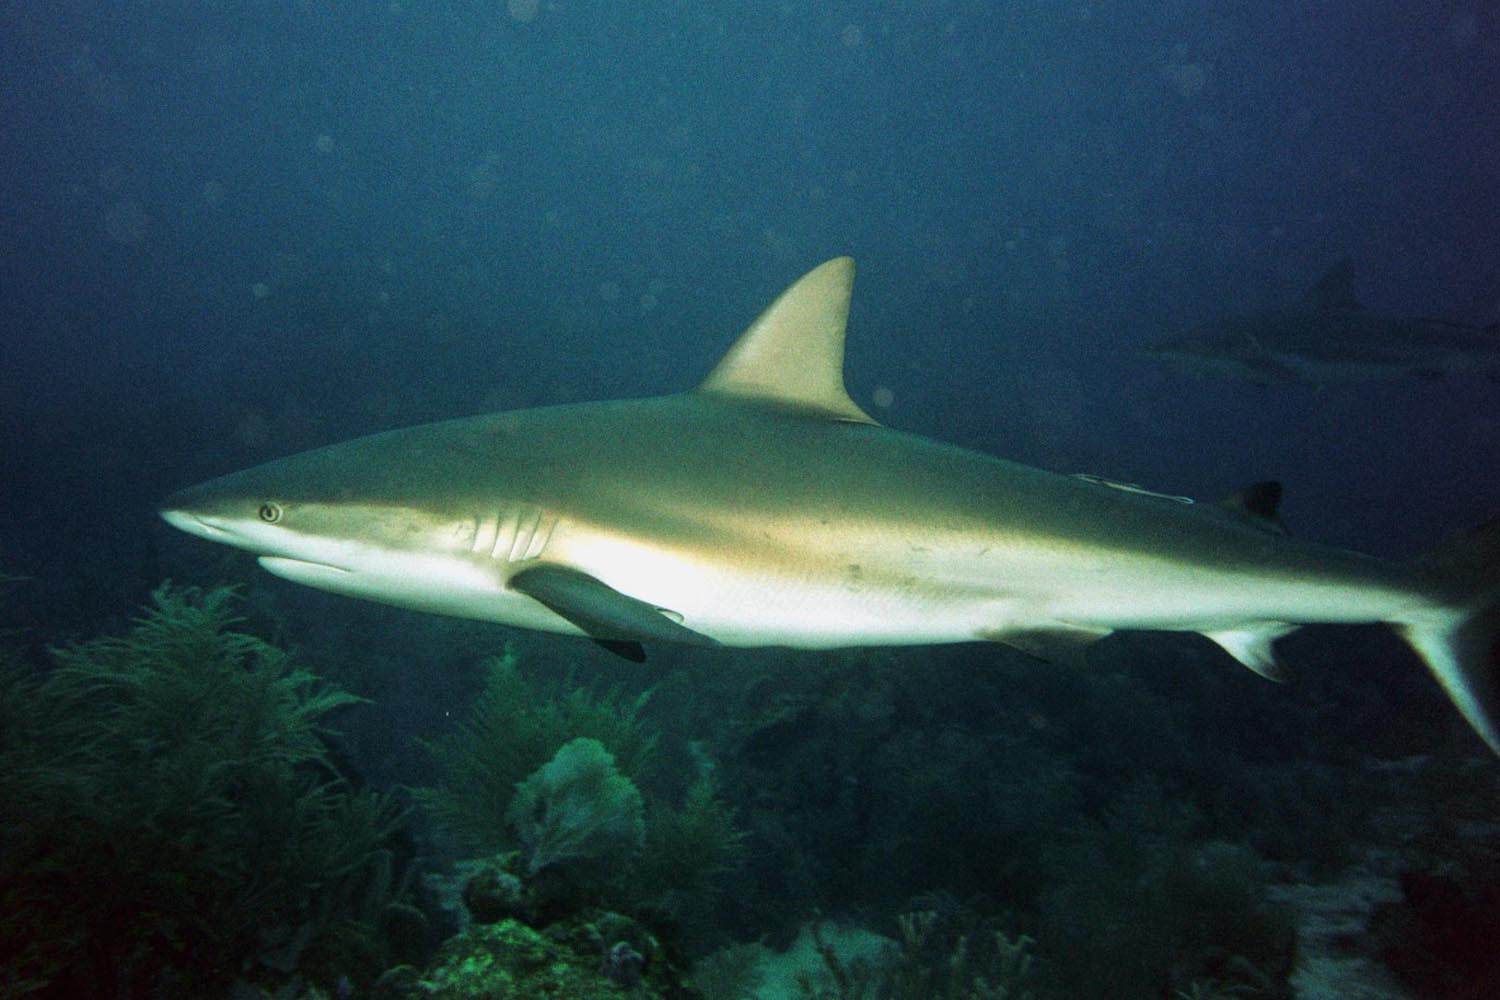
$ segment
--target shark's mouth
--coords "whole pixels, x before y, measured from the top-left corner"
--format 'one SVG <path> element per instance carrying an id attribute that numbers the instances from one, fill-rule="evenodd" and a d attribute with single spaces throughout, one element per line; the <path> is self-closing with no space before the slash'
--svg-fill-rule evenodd
<path id="1" fill-rule="evenodd" d="M 213 541 L 219 541 L 232 544 L 232 533 L 184 510 L 167 507 L 159 510 L 159 516 L 170 525 L 187 533 Z"/>
<path id="2" fill-rule="evenodd" d="M 354 572 L 350 569 L 330 564 L 314 562 L 282 556 L 262 555 L 256 560 L 264 569 L 273 574 L 293 581 L 315 586 L 320 582 L 331 582 L 346 578 Z"/>

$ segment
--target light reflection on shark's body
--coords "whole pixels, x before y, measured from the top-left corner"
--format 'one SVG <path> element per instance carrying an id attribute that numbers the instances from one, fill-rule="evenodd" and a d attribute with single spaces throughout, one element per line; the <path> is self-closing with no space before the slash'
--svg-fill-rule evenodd
<path id="1" fill-rule="evenodd" d="M 993 640 L 1059 658 L 1118 628 L 1199 631 L 1265 677 L 1281 676 L 1272 643 L 1303 623 L 1390 623 L 1413 645 L 1484 741 L 1500 752 L 1494 638 L 1500 623 L 1500 528 L 1490 527 L 1415 564 L 1393 563 L 1289 538 L 1275 517 L 1279 486 L 1262 483 L 1219 504 L 1201 504 L 1091 477 L 1057 475 L 879 426 L 846 395 L 841 367 L 854 264 L 841 257 L 812 270 L 768 307 L 696 390 L 667 397 L 519 410 L 393 431 L 296 455 L 186 489 L 163 502 L 162 517 L 191 534 L 256 552 L 266 570 L 313 587 L 421 610 L 587 637 L 635 659 L 643 642 L 828 647 Z"/>

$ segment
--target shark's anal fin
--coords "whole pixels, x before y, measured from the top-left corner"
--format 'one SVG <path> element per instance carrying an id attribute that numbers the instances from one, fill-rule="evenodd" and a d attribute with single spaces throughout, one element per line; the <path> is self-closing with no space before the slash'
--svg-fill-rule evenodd
<path id="1" fill-rule="evenodd" d="M 510 580 L 511 588 L 532 598 L 572 624 L 606 649 L 635 662 L 644 660 L 641 641 L 664 641 L 700 645 L 717 645 L 714 640 L 675 621 L 655 606 L 617 591 L 598 579 L 581 571 L 560 565 L 539 565 L 523 570 Z"/>
<path id="2" fill-rule="evenodd" d="M 1110 633 L 1110 629 L 1077 627 L 1060 624 L 1022 629 L 991 630 L 979 634 L 981 639 L 1000 643 L 1039 659 L 1072 667 L 1086 666 L 1085 650 L 1097 640 Z"/>

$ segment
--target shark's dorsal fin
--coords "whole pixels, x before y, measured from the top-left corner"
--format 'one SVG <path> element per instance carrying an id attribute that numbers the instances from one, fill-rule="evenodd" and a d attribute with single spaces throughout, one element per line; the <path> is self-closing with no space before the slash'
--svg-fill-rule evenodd
<path id="1" fill-rule="evenodd" d="M 1351 258 L 1345 257 L 1336 262 L 1303 296 L 1302 303 L 1307 306 L 1320 309 L 1359 309 L 1363 308 L 1354 295 L 1354 270 Z"/>
<path id="2" fill-rule="evenodd" d="M 849 398 L 843 382 L 844 341 L 854 273 L 854 260 L 846 256 L 824 262 L 789 287 L 744 331 L 700 386 L 699 392 L 774 402 L 845 421 L 877 423 Z"/>

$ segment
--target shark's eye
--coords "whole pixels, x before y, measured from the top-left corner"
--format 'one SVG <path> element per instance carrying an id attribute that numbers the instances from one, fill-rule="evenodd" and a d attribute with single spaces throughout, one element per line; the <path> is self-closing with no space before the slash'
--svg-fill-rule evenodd
<path id="1" fill-rule="evenodd" d="M 275 523 L 280 520 L 282 514 L 282 510 L 280 506 L 271 502 L 265 502 L 260 507 L 258 513 L 261 520 L 266 523 Z"/>

